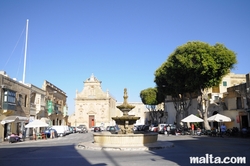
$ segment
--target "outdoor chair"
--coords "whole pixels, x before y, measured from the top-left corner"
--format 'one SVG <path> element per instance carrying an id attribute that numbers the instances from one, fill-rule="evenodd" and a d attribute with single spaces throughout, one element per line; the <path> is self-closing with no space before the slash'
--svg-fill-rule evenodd
<path id="1" fill-rule="evenodd" d="M 37 133 L 36 136 L 37 139 L 42 139 L 42 137 L 41 133 Z"/>
<path id="2" fill-rule="evenodd" d="M 204 135 L 208 135 L 211 136 L 212 135 L 211 130 L 205 130 L 204 133 Z"/>
<path id="3" fill-rule="evenodd" d="M 211 136 L 218 136 L 219 135 L 217 131 L 215 130 L 211 130 Z"/>
<path id="4" fill-rule="evenodd" d="M 17 142 L 17 141 L 16 137 L 9 137 L 9 143 L 13 143 Z"/>

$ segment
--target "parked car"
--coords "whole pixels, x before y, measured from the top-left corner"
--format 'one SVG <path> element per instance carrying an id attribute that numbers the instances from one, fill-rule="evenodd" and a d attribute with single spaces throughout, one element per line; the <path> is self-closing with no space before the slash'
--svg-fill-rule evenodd
<path id="1" fill-rule="evenodd" d="M 94 127 L 94 130 L 92 131 L 97 132 L 101 132 L 101 130 L 102 132 L 101 127 Z"/>
<path id="2" fill-rule="evenodd" d="M 93 131 L 95 130 L 93 129 L 97 126 L 92 126 L 90 130 Z"/>
<path id="3" fill-rule="evenodd" d="M 50 128 L 46 128 L 44 131 L 45 134 L 47 138 L 50 138 L 51 132 L 52 131 L 54 131 L 54 134 L 57 139 L 58 135 L 58 134 L 56 130 L 49 127 Z"/>
<path id="4" fill-rule="evenodd" d="M 73 133 L 76 133 L 76 127 L 72 126 L 71 129 L 72 127 Z"/>
<path id="5" fill-rule="evenodd" d="M 107 131 L 111 132 L 113 134 L 118 134 L 119 130 L 118 126 L 109 126 L 108 130 Z"/>
<path id="6" fill-rule="evenodd" d="M 165 133 L 167 124 L 158 124 L 158 133 L 160 134 L 164 134 Z"/>
<path id="7" fill-rule="evenodd" d="M 135 125 L 133 129 L 135 131 L 149 131 L 149 127 L 151 126 L 148 125 Z"/>
<path id="8" fill-rule="evenodd" d="M 87 127 L 85 126 L 87 125 L 80 125 L 76 128 L 78 128 L 78 132 L 81 133 L 87 133 L 88 131 Z"/>
<path id="9" fill-rule="evenodd" d="M 170 134 L 175 135 L 176 131 L 177 130 L 176 125 L 172 124 L 166 124 L 170 126 Z"/>
<path id="10" fill-rule="evenodd" d="M 106 131 L 109 131 L 110 126 L 107 126 L 106 129 Z"/>
<path id="11" fill-rule="evenodd" d="M 76 132 L 79 133 L 83 133 L 83 129 L 78 127 L 76 127 Z"/>
<path id="12" fill-rule="evenodd" d="M 57 135 L 62 137 L 66 135 L 66 130 L 65 126 L 52 126 L 51 128 L 56 130 L 57 131 Z"/>
<path id="13" fill-rule="evenodd" d="M 152 124 L 151 126 L 150 124 L 149 130 L 154 132 L 158 132 L 158 124 Z"/>
<path id="14" fill-rule="evenodd" d="M 73 133 L 73 129 L 70 125 L 68 128 L 71 135 Z"/>
<path id="15" fill-rule="evenodd" d="M 135 125 L 135 126 L 134 130 L 137 131 L 142 131 L 143 127 L 143 125 Z"/>
<path id="16" fill-rule="evenodd" d="M 143 125 L 142 130 L 145 131 L 149 131 L 149 127 L 151 126 L 148 125 Z"/>
<path id="17" fill-rule="evenodd" d="M 69 126 L 64 126 L 66 134 L 67 135 L 71 133 L 70 128 L 69 130 Z"/>
<path id="18" fill-rule="evenodd" d="M 101 127 L 100 125 L 101 131 L 104 131 L 105 129 L 102 125 Z"/>

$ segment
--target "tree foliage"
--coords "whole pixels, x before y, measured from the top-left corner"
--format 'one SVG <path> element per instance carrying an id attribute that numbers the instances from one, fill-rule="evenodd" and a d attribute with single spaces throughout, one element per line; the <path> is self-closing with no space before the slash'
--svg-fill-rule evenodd
<path id="1" fill-rule="evenodd" d="M 161 101 L 162 103 L 164 99 L 164 95 L 163 97 L 159 92 L 158 94 L 158 89 L 156 88 L 149 88 L 142 90 L 140 93 L 140 97 L 143 103 L 143 104 L 148 105 L 157 105 L 161 103 Z"/>
<path id="2" fill-rule="evenodd" d="M 146 106 L 149 111 L 149 114 L 153 123 L 157 123 L 159 118 L 161 118 L 163 113 L 164 110 L 156 110 L 156 106 L 164 101 L 164 96 L 161 92 L 160 94 L 157 88 L 149 88 L 142 90 L 140 93 L 140 97 L 142 101 Z M 160 114 L 161 116 L 159 116 Z"/>
<path id="3" fill-rule="evenodd" d="M 198 91 L 201 89 L 209 88 L 218 85 L 223 77 L 230 72 L 230 71 L 237 62 L 235 53 L 227 48 L 222 44 L 217 43 L 213 46 L 203 42 L 196 41 L 194 42 L 189 42 L 179 47 L 168 57 L 167 61 L 162 64 L 155 72 L 155 82 L 159 88 L 164 86 L 167 88 L 163 88 L 166 93 L 171 95 L 175 94 L 179 94 Z"/>
<path id="4" fill-rule="evenodd" d="M 236 58 L 236 54 L 232 51 L 228 49 L 222 44 L 217 43 L 213 47 L 207 43 L 202 42 L 198 41 L 190 42 L 178 47 L 168 58 L 155 72 L 155 81 L 159 90 L 160 88 L 165 94 L 177 97 L 184 94 L 197 92 L 200 96 L 198 101 L 200 104 L 198 110 L 202 112 L 204 120 L 207 118 L 207 110 L 202 110 L 202 101 L 206 100 L 206 104 L 208 101 L 207 93 L 206 95 L 203 90 L 219 85 L 223 77 L 230 72 L 230 68 L 231 70 L 237 62 Z M 204 127 L 208 126 L 208 122 Z M 208 107 L 208 104 L 205 105 Z"/>

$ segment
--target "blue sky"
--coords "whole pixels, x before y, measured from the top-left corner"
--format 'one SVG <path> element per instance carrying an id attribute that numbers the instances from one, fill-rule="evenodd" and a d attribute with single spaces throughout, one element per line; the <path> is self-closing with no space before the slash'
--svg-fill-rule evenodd
<path id="1" fill-rule="evenodd" d="M 202 41 L 213 45 L 218 42 L 237 53 L 238 64 L 232 72 L 239 74 L 246 74 L 250 72 L 249 62 L 250 50 L 250 1 L 246 0 L 237 1 L 233 0 L 209 0 L 205 1 L 195 0 L 183 1 L 179 0 L 133 0 L 120 1 L 114 0 L 72 0 L 45 0 L 41 1 L 24 0 L 0 1 L 0 70 L 6 71 L 9 77 L 22 81 L 24 54 L 25 32 L 26 20 L 29 19 L 29 25 L 26 76 L 25 82 L 41 88 L 44 80 L 47 80 L 66 92 L 68 96 L 67 100 L 70 115 L 74 112 L 75 90 L 82 91 L 84 81 L 90 77 L 92 73 L 102 82 L 102 88 L 105 92 L 107 88 L 119 103 L 123 101 L 123 89 L 128 88 L 128 102 L 141 102 L 139 95 L 141 90 L 154 86 L 154 72 L 178 46 L 182 45 L 189 41 Z"/>

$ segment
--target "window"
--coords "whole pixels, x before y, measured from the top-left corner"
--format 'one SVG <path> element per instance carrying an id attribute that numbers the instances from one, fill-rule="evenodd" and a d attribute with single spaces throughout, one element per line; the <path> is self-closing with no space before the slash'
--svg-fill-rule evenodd
<path id="1" fill-rule="evenodd" d="M 21 94 L 19 94 L 19 99 L 18 97 L 19 102 L 18 100 L 20 106 L 22 106 L 23 102 L 22 104 L 23 100 L 23 98 Z"/>
<path id="2" fill-rule="evenodd" d="M 9 103 L 15 103 L 16 100 L 15 99 L 16 93 L 14 91 L 8 90 L 4 92 L 4 102 Z"/>
<path id="3" fill-rule="evenodd" d="M 237 109 L 242 109 L 243 107 L 242 106 L 242 102 L 241 97 L 237 97 L 237 101 L 236 99 L 237 105 Z"/>
<path id="4" fill-rule="evenodd" d="M 214 96 L 214 100 L 219 100 L 219 96 Z"/>
<path id="5" fill-rule="evenodd" d="M 40 104 L 40 98 L 36 98 L 35 104 Z"/>
<path id="6" fill-rule="evenodd" d="M 212 93 L 220 93 L 220 89 L 219 86 L 214 86 L 216 87 L 212 87 Z"/>
<path id="7" fill-rule="evenodd" d="M 3 100 L 3 109 L 8 110 L 15 110 L 16 108 L 16 92 L 10 90 L 6 90 L 4 91 Z"/>
<path id="8" fill-rule="evenodd" d="M 225 81 L 223 81 L 223 86 L 227 87 L 225 86 L 227 86 L 227 82 Z"/>
<path id="9" fill-rule="evenodd" d="M 27 95 L 25 95 L 24 99 L 25 97 L 24 102 L 24 106 L 27 107 Z"/>

